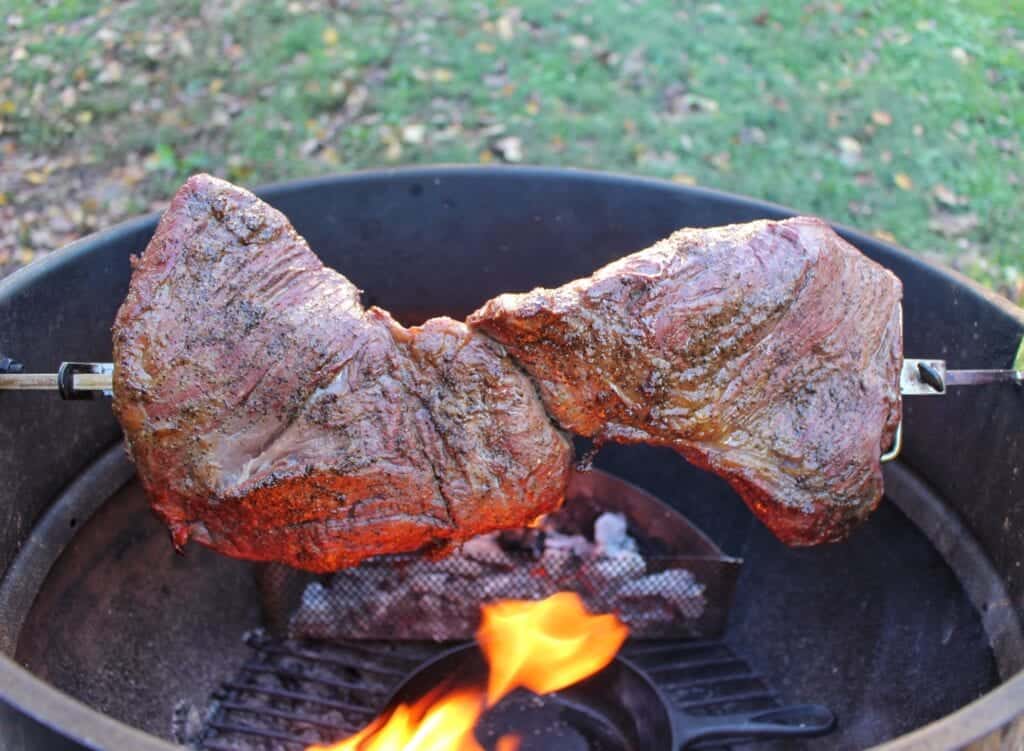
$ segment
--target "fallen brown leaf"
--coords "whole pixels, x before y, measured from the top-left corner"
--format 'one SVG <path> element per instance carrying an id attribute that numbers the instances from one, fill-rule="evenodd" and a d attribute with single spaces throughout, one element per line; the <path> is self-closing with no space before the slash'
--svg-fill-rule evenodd
<path id="1" fill-rule="evenodd" d="M 891 114 L 883 110 L 877 110 L 872 112 L 871 119 L 877 125 L 886 127 L 891 125 L 893 120 Z"/>
<path id="2" fill-rule="evenodd" d="M 402 127 L 401 133 L 403 142 L 404 141 L 408 144 L 415 145 L 422 144 L 425 138 L 426 132 L 426 126 L 421 123 L 411 123 Z"/>
<path id="3" fill-rule="evenodd" d="M 518 8 L 512 8 L 501 15 L 498 19 L 495 25 L 498 36 L 504 41 L 510 41 L 516 34 L 519 16 L 521 12 Z"/>
<path id="4" fill-rule="evenodd" d="M 933 195 L 939 203 L 949 207 L 955 207 L 966 203 L 966 199 L 959 196 L 952 190 L 943 184 L 939 183 L 934 186 L 932 190 Z"/>
<path id="5" fill-rule="evenodd" d="M 948 237 L 953 237 L 965 234 L 976 227 L 979 223 L 979 218 L 977 214 L 972 212 L 957 214 L 945 212 L 940 212 L 931 219 L 928 225 L 931 230 Z"/>
<path id="6" fill-rule="evenodd" d="M 837 143 L 840 153 L 840 162 L 847 166 L 853 166 L 859 162 L 862 151 L 862 146 L 859 141 L 852 137 L 848 136 L 844 136 L 838 139 Z"/>
<path id="7" fill-rule="evenodd" d="M 116 60 L 111 60 L 105 64 L 97 77 L 98 83 L 115 83 L 120 82 L 123 76 L 123 66 Z"/>
<path id="8" fill-rule="evenodd" d="M 514 163 L 521 162 L 523 158 L 523 153 L 522 142 L 520 138 L 513 136 L 507 136 L 494 142 L 491 149 L 495 154 L 505 162 Z"/>
<path id="9" fill-rule="evenodd" d="M 851 152 L 859 154 L 862 150 L 862 145 L 854 137 L 844 136 L 839 139 L 837 143 L 841 151 L 847 152 Z"/>
<path id="10" fill-rule="evenodd" d="M 728 152 L 721 152 L 710 155 L 707 160 L 717 169 L 724 172 L 731 171 L 731 154 Z"/>

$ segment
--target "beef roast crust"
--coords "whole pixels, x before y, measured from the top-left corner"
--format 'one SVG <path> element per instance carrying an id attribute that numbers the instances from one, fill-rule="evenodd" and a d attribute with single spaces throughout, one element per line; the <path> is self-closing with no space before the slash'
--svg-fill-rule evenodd
<path id="1" fill-rule="evenodd" d="M 407 330 L 382 310 L 361 308 L 358 291 L 344 276 L 324 267 L 285 218 L 251 193 L 202 174 L 189 180 L 177 193 L 143 256 L 135 260 L 130 289 L 114 325 L 114 410 L 125 431 L 127 445 L 155 510 L 169 525 L 177 546 L 191 538 L 234 557 L 281 562 L 313 571 L 332 571 L 371 556 L 453 543 L 485 531 L 520 526 L 561 505 L 569 475 L 571 443 L 550 423 L 533 385 L 494 341 L 444 317 Z"/>
<path id="2" fill-rule="evenodd" d="M 725 477 L 779 539 L 798 546 L 841 539 L 878 504 L 882 494 L 881 454 L 889 447 L 900 419 L 899 373 L 902 357 L 899 279 L 852 248 L 820 220 L 801 217 L 706 229 L 684 229 L 651 247 L 604 267 L 591 276 L 559 287 L 494 298 L 468 319 L 470 326 L 500 342 L 536 381 L 548 411 L 567 430 L 602 441 L 670 445 L 692 462 Z"/>
<path id="3" fill-rule="evenodd" d="M 283 216 L 248 192 L 206 175 L 191 178 L 176 195 L 142 258 L 134 259 L 131 285 L 114 326 L 114 408 L 145 489 L 180 547 L 189 537 L 231 556 L 284 563 L 314 571 L 332 571 L 377 554 L 441 548 L 485 531 L 522 525 L 560 506 L 568 480 L 572 446 L 550 422 L 549 413 L 567 430 L 598 440 L 672 446 L 694 463 L 726 478 L 781 540 L 802 545 L 841 539 L 878 504 L 883 489 L 879 457 L 890 444 L 900 417 L 898 378 L 901 363 L 900 282 L 810 217 L 680 232 L 562 288 L 496 297 L 463 323 L 444 318 L 406 329 L 379 308 L 362 309 L 358 291 L 344 276 L 324 267 Z"/>

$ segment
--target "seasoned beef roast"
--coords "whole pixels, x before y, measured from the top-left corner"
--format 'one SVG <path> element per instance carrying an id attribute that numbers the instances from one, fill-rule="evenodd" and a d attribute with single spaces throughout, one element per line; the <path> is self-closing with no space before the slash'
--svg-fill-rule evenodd
<path id="1" fill-rule="evenodd" d="M 519 526 L 561 505 L 569 474 L 571 445 L 550 421 L 531 382 L 492 340 L 444 317 L 407 330 L 382 310 L 361 308 L 358 291 L 344 276 L 324 267 L 281 214 L 246 191 L 204 174 L 191 179 L 178 191 L 143 256 L 135 260 L 129 292 L 114 325 L 114 407 L 146 491 L 180 547 L 189 537 L 236 558 L 279 561 L 314 571 L 332 571 L 372 555 L 446 546 L 489 530 Z"/>
<path id="2" fill-rule="evenodd" d="M 700 230 L 690 228 L 562 288 L 496 297 L 463 323 L 444 318 L 406 329 L 381 310 L 361 307 L 358 290 L 338 272 L 325 268 L 281 214 L 241 188 L 202 174 L 182 186 L 134 270 L 128 295 L 114 325 L 114 408 L 144 487 L 180 547 L 189 537 L 235 557 L 280 561 L 315 571 L 332 571 L 377 554 L 427 549 L 436 552 L 483 531 L 520 526 L 560 505 L 568 479 L 572 447 L 548 415 L 565 429 L 601 441 L 666 445 L 727 479 L 775 534 L 792 545 L 840 539 L 878 503 L 882 490 L 879 456 L 891 443 L 900 413 L 898 374 L 901 365 L 900 282 L 816 220 L 803 218 Z"/>
<path id="3" fill-rule="evenodd" d="M 494 298 L 468 319 L 470 326 L 500 342 L 537 382 L 547 410 L 566 430 L 602 441 L 672 446 L 693 463 L 723 476 L 780 540 L 800 546 L 841 539 L 876 506 L 882 495 L 881 455 L 890 445 L 900 419 L 899 373 L 902 355 L 900 306 L 901 284 L 895 276 L 859 253 L 819 220 L 803 217 L 706 229 L 684 229 L 649 248 L 612 263 L 591 276 L 556 288 Z"/>

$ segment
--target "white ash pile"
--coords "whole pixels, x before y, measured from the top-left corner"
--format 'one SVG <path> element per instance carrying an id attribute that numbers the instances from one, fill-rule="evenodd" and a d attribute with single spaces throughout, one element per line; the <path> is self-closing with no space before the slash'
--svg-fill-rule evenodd
<path id="1" fill-rule="evenodd" d="M 465 542 L 459 550 L 436 562 L 416 556 L 382 556 L 307 585 L 289 627 L 290 637 L 332 640 L 370 638 L 448 641 L 472 638 L 479 621 L 479 605 L 498 599 L 541 599 L 561 590 L 578 592 L 592 612 L 616 612 L 637 637 L 663 636 L 685 622 L 700 619 L 706 608 L 705 587 L 689 570 L 671 567 L 671 558 L 643 555 L 643 545 L 630 535 L 624 514 L 607 512 L 597 516 L 589 530 L 565 529 L 566 521 L 550 515 L 539 528 L 482 535 Z"/>

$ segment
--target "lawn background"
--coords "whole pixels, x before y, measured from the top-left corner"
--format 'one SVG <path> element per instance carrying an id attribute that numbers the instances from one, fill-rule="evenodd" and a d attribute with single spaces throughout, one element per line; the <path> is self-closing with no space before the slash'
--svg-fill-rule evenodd
<path id="1" fill-rule="evenodd" d="M 520 1 L 503 3 L 414 1 L 366 2 L 135 0 L 130 2 L 2 0 L 0 18 L 0 275 L 77 237 L 138 213 L 162 207 L 185 175 L 203 169 L 250 186 L 269 181 L 378 166 L 442 162 L 531 163 L 617 170 L 758 196 L 859 228 L 953 266 L 1024 304 L 1024 160 L 1024 3 L 1002 0 L 851 2 Z"/>

